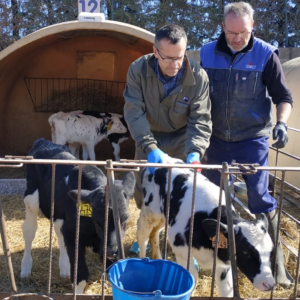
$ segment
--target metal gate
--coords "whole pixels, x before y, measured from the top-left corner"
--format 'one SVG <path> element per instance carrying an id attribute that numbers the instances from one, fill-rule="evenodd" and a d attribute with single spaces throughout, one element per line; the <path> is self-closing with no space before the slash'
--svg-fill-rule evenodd
<path id="1" fill-rule="evenodd" d="M 104 243 L 103 270 L 106 270 L 107 221 L 109 192 L 111 196 L 114 208 L 114 213 L 117 212 L 116 205 L 117 205 L 114 193 L 114 188 L 115 172 L 132 171 L 138 171 L 140 168 L 148 166 L 159 167 L 164 167 L 169 169 L 169 179 L 173 168 L 185 168 L 194 169 L 194 179 L 193 194 L 191 212 L 189 244 L 190 246 L 193 237 L 195 193 L 195 186 L 197 175 L 197 165 L 147 164 L 144 162 L 129 161 L 113 162 L 110 160 L 105 162 L 83 161 L 43 160 L 35 160 L 30 157 L 14 157 L 8 156 L 4 159 L 0 159 L 0 167 L 20 167 L 24 164 L 52 164 L 52 191 L 51 195 L 52 203 L 51 208 L 50 231 L 48 288 L 44 295 L 32 294 L 17 294 L 17 290 L 15 282 L 11 259 L 11 255 L 7 241 L 5 225 L 2 209 L 0 205 L 1 221 L 0 225 L 2 241 L 11 283 L 11 293 L 0 293 L 0 297 L 32 299 L 43 297 L 58 299 L 83 299 L 92 297 L 94 299 L 112 299 L 112 296 L 104 294 L 104 281 L 102 284 L 102 295 L 76 295 L 75 284 L 73 288 L 73 294 L 51 294 L 51 287 L 52 257 L 52 241 L 54 202 L 55 179 L 55 169 L 57 164 L 70 164 L 79 166 L 78 185 L 78 189 L 79 193 L 77 201 L 78 208 L 77 212 L 76 237 L 76 254 L 74 282 L 76 282 L 78 257 L 78 238 L 80 222 L 80 201 L 81 179 L 82 165 L 91 165 L 104 166 L 107 170 L 107 181 L 106 208 L 105 216 L 106 220 Z M 237 267 L 235 257 L 235 246 L 231 205 L 231 190 L 229 176 L 232 175 L 246 174 L 250 175 L 258 171 L 272 171 L 281 172 L 281 191 L 278 208 L 279 208 L 279 221 L 283 211 L 282 206 L 283 192 L 286 172 L 299 172 L 300 168 L 296 167 L 285 168 L 281 167 L 260 167 L 256 165 L 246 165 L 234 164 L 230 167 L 226 162 L 222 166 L 218 165 L 201 165 L 201 169 L 210 169 L 219 170 L 221 174 L 221 183 L 217 224 L 218 227 L 220 223 L 222 188 L 223 186 L 225 192 L 227 215 L 228 220 L 230 253 L 232 268 L 233 279 L 234 299 L 240 298 L 239 292 Z M 168 228 L 169 211 L 170 205 L 170 179 L 168 181 L 167 208 L 164 238 L 164 245 L 163 258 L 166 259 Z M 214 258 L 214 265 L 212 275 L 211 294 L 209 298 L 213 300 L 214 283 L 215 279 L 216 267 L 217 247 L 215 247 Z M 293 299 L 297 299 L 297 292 L 299 272 L 299 249 L 298 253 L 294 253 L 297 257 L 297 266 L 295 283 L 293 295 Z M 124 258 L 124 250 L 119 231 L 118 240 L 119 258 Z M 120 228 L 119 217 L 115 214 L 114 219 L 116 228 Z M 189 245 L 189 251 L 187 265 L 188 270 L 191 258 L 191 248 Z M 299 224 L 299 221 L 287 213 L 285 214 Z M 279 234 L 279 223 L 278 223 L 276 239 L 278 242 Z M 209 299 L 206 297 L 190 297 L 193 299 Z M 216 241 L 218 245 L 219 234 L 217 230 Z M 272 290 L 270 299 L 274 299 Z"/>

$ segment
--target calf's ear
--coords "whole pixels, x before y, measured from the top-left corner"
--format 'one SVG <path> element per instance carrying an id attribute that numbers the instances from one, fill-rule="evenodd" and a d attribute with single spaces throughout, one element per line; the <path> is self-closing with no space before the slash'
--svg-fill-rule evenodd
<path id="1" fill-rule="evenodd" d="M 265 214 L 261 213 L 259 216 L 259 220 L 262 220 L 265 224 L 266 228 L 268 228 L 268 224 L 269 226 L 268 221 L 268 220 Z"/>
<path id="2" fill-rule="evenodd" d="M 212 237 L 216 236 L 217 225 L 217 221 L 214 219 L 206 219 L 202 221 L 202 224 L 203 228 L 208 236 L 212 238 Z M 227 235 L 228 232 L 227 225 L 220 222 L 220 232 L 221 232 L 225 235 Z"/>
<path id="3" fill-rule="evenodd" d="M 91 204 L 92 200 L 92 192 L 88 190 L 81 190 L 81 196 L 80 194 L 81 201 L 87 203 Z M 78 194 L 78 190 L 72 190 L 68 192 L 68 194 L 73 201 L 77 202 Z"/>

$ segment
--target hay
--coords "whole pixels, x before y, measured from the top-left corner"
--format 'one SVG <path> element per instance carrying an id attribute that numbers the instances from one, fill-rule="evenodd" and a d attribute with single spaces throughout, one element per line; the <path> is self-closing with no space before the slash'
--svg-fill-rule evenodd
<path id="1" fill-rule="evenodd" d="M 19 168 L 3 167 L 0 168 L 0 179 L 19 179 L 26 178 L 25 167 L 25 165 Z"/>
<path id="2" fill-rule="evenodd" d="M 71 87 L 65 86 L 66 90 L 61 91 L 53 90 L 50 95 L 42 97 L 39 101 L 39 105 L 35 104 L 36 111 L 45 112 L 62 111 L 89 110 L 99 111 L 104 112 L 113 112 L 123 114 L 124 99 L 121 95 L 121 93 L 124 89 L 125 84 L 122 84 L 122 88 L 119 87 L 120 90 L 119 95 L 112 95 L 113 91 L 117 93 L 118 86 L 117 88 L 118 83 L 113 83 L 114 88 L 107 88 L 101 89 L 101 86 L 88 86 L 87 84 L 80 87 Z"/>
<path id="3" fill-rule="evenodd" d="M 33 261 L 32 276 L 23 283 L 20 278 L 20 269 L 24 248 L 24 244 L 21 227 L 25 216 L 25 208 L 23 202 L 22 197 L 10 196 L 2 196 L 3 209 L 6 216 L 6 224 L 9 246 L 12 253 L 12 258 L 17 287 L 19 292 L 47 292 L 49 233 L 49 221 L 40 214 L 38 218 L 38 229 L 33 243 L 32 250 Z M 85 294 L 101 294 L 102 286 L 100 280 L 103 270 L 103 266 L 98 256 L 89 249 L 87 249 L 86 257 L 90 275 Z M 59 254 L 57 238 L 54 233 L 53 250 L 52 279 L 51 292 L 56 293 L 72 293 L 72 289 L 70 280 L 62 280 L 59 276 L 58 262 Z M 129 253 L 129 248 L 136 239 L 137 220 L 139 216 L 139 211 L 136 207 L 134 200 L 130 200 L 129 210 L 130 216 L 124 241 L 125 258 L 136 256 Z M 244 298 L 269 298 L 271 293 L 264 293 L 254 289 L 250 281 L 241 273 L 238 274 L 239 282 L 240 296 Z M 198 284 L 192 296 L 210 296 L 211 282 L 211 272 L 200 270 Z M 290 221 L 287 217 L 282 216 L 281 226 L 295 239 L 293 240 L 283 236 L 294 248 L 298 249 L 299 239 L 299 230 L 293 221 Z M 7 274 L 5 260 L 3 254 L 2 245 L 0 245 L 0 292 L 8 292 L 10 284 Z M 297 259 L 284 248 L 287 268 L 295 278 Z M 287 290 L 278 287 L 274 293 L 274 298 L 290 298 L 293 294 L 293 289 Z M 174 260 L 174 256 L 168 247 L 167 258 Z M 105 291 L 106 294 L 111 294 L 111 288 L 106 286 Z M 217 292 L 215 288 L 213 296 L 217 296 Z M 299 288 L 296 296 L 300 296 Z"/>

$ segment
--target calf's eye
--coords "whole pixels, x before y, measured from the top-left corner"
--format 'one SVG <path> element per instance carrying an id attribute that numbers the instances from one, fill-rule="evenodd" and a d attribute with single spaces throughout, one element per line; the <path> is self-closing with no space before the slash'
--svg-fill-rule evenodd
<path id="1" fill-rule="evenodd" d="M 266 228 L 263 226 L 261 226 L 261 230 L 265 233 L 267 232 Z"/>

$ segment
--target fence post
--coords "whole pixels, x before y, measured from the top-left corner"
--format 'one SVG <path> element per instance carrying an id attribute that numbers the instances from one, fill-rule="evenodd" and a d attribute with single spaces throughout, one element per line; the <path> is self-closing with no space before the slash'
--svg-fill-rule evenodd
<path id="1" fill-rule="evenodd" d="M 109 179 L 109 184 L 111 200 L 112 200 L 113 212 L 114 221 L 116 233 L 118 246 L 118 251 L 119 259 L 124 259 L 125 257 L 124 250 L 122 242 L 121 230 L 120 219 L 119 215 L 118 206 L 115 189 L 115 186 L 114 171 L 110 169 L 113 169 L 112 160 L 107 160 L 107 176 Z"/>
<path id="2" fill-rule="evenodd" d="M 229 178 L 229 168 L 227 163 L 223 161 L 222 166 L 222 172 L 221 174 L 224 187 L 225 196 L 226 204 L 227 224 L 228 228 L 229 248 L 231 262 L 232 270 L 233 285 L 234 297 L 235 299 L 240 298 L 239 294 L 238 283 L 237 266 L 236 259 L 236 251 L 235 240 L 233 223 L 232 214 L 231 195 L 230 191 Z"/>
<path id="3" fill-rule="evenodd" d="M 4 218 L 3 210 L 2 206 L 2 202 L 0 199 L 0 219 L 1 217 L 0 224 L 0 229 L 1 237 L 3 248 L 4 255 L 6 259 L 8 271 L 9 271 L 9 277 L 11 285 L 11 288 L 14 293 L 18 292 L 17 291 L 14 275 L 11 257 L 11 253 L 8 246 L 5 223 Z"/>

